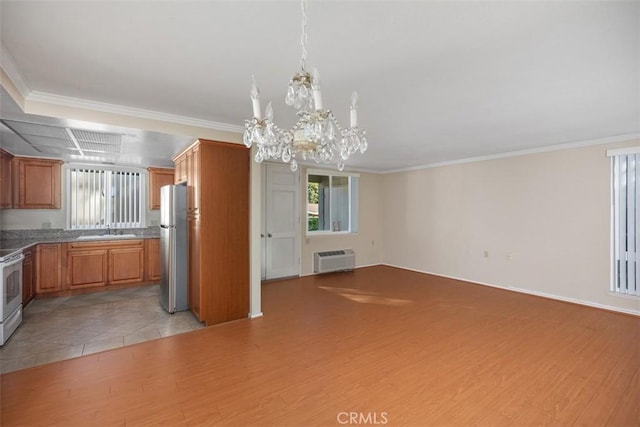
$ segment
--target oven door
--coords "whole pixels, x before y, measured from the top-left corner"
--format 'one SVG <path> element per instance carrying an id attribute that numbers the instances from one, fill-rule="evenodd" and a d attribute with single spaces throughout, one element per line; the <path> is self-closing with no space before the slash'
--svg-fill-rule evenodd
<path id="1" fill-rule="evenodd" d="M 22 265 L 24 256 L 22 254 L 18 259 L 10 261 L 2 265 L 2 304 L 0 310 L 0 320 L 4 321 L 6 319 L 22 304 Z"/>

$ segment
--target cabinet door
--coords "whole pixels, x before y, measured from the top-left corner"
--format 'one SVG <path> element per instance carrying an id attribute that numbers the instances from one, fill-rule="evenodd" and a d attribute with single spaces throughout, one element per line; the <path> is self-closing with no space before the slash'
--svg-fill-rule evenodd
<path id="1" fill-rule="evenodd" d="M 174 160 L 175 166 L 175 184 L 178 184 L 187 181 L 186 160 L 186 154 L 183 154 Z"/>
<path id="2" fill-rule="evenodd" d="M 191 216 L 188 220 L 189 256 L 188 255 L 189 274 L 189 280 L 188 284 L 189 288 L 188 297 L 188 304 L 194 314 L 198 320 L 202 320 L 200 317 L 200 272 L 199 259 L 198 255 L 199 251 L 200 219 Z"/>
<path id="3" fill-rule="evenodd" d="M 0 209 L 12 207 L 12 186 L 11 163 L 12 155 L 0 149 Z"/>
<path id="4" fill-rule="evenodd" d="M 107 285 L 107 251 L 98 249 L 97 250 L 77 251 L 69 251 L 67 255 L 67 282 L 70 289 L 75 289 L 89 287 L 98 287 Z"/>
<path id="5" fill-rule="evenodd" d="M 152 168 L 148 168 L 149 174 L 149 208 L 153 210 L 160 209 L 160 189 L 162 186 L 174 184 L 174 169 Z"/>
<path id="6" fill-rule="evenodd" d="M 12 160 L 13 178 L 13 204 L 14 208 L 25 209 L 60 209 L 61 189 L 60 183 L 61 179 L 61 162 L 56 160 L 21 158 L 16 157 Z"/>
<path id="7" fill-rule="evenodd" d="M 189 211 L 197 216 L 200 212 L 200 150 L 198 144 L 192 148 L 192 155 L 191 168 L 190 173 L 188 177 L 188 185 L 192 188 L 191 193 L 192 199 L 190 205 L 191 211 Z"/>
<path id="8" fill-rule="evenodd" d="M 144 248 L 141 243 L 139 247 L 126 247 L 109 250 L 109 274 L 108 285 L 144 282 Z"/>
<path id="9" fill-rule="evenodd" d="M 24 256 L 23 265 L 23 307 L 33 298 L 35 294 L 34 277 L 34 266 L 33 249 L 28 249 L 23 252 Z"/>
<path id="10" fill-rule="evenodd" d="M 37 246 L 36 259 L 36 294 L 55 292 L 62 291 L 62 244 L 40 244 Z"/>
<path id="11" fill-rule="evenodd" d="M 160 239 L 147 239 L 145 253 L 146 251 L 146 281 L 156 281 L 160 280 L 161 276 L 160 267 Z"/>

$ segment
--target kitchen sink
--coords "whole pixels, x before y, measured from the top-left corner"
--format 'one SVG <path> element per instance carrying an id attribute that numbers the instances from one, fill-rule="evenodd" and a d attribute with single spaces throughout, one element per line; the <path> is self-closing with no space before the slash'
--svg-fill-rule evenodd
<path id="1" fill-rule="evenodd" d="M 79 240 L 104 240 L 121 239 L 125 239 L 136 238 L 136 234 L 122 234 L 118 235 L 114 234 L 106 234 L 104 235 L 90 235 L 80 236 L 76 239 Z"/>

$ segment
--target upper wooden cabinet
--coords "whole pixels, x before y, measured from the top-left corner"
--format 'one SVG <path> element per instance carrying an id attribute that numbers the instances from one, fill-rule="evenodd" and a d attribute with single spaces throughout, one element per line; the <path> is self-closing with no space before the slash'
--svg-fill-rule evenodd
<path id="1" fill-rule="evenodd" d="M 14 157 L 11 164 L 12 174 L 13 200 L 13 207 L 20 209 L 59 209 L 61 198 L 61 161 L 45 159 Z"/>
<path id="2" fill-rule="evenodd" d="M 12 208 L 12 186 L 11 163 L 13 156 L 9 153 L 0 149 L 0 209 L 8 208 Z"/>
<path id="3" fill-rule="evenodd" d="M 160 189 L 162 186 L 174 184 L 174 169 L 164 168 L 153 168 L 148 168 L 149 174 L 149 208 L 153 210 L 156 209 L 160 209 Z"/>
<path id="4" fill-rule="evenodd" d="M 198 319 L 209 325 L 247 317 L 249 309 L 249 152 L 245 145 L 199 140 L 174 159 L 177 172 L 183 162 L 188 187 L 189 259 L 189 304 Z"/>
<path id="5" fill-rule="evenodd" d="M 175 170 L 174 183 L 177 184 L 182 183 L 187 181 L 187 172 L 186 155 L 186 151 L 177 156 L 174 160 L 175 166 Z"/>

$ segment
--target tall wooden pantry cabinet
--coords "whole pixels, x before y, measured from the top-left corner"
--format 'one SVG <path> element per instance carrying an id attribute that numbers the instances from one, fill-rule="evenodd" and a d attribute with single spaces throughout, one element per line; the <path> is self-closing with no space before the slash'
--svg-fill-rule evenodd
<path id="1" fill-rule="evenodd" d="M 249 151 L 244 145 L 212 141 L 200 139 L 173 159 L 176 166 L 175 183 L 186 182 L 188 191 L 189 275 L 189 306 L 199 320 L 209 325 L 247 317 L 249 310 L 249 180 L 250 171 Z"/>

